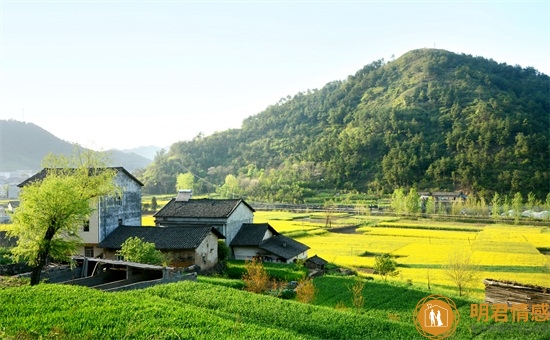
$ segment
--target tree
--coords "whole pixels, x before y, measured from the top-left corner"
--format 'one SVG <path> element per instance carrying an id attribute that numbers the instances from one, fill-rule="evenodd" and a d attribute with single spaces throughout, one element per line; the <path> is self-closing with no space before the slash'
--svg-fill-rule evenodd
<path id="1" fill-rule="evenodd" d="M 455 251 L 449 255 L 448 262 L 445 268 L 445 273 L 449 278 L 457 287 L 459 291 L 459 295 L 462 296 L 465 289 L 479 279 L 479 274 L 473 261 L 471 256 L 471 252 L 463 252 Z"/>
<path id="2" fill-rule="evenodd" d="M 188 189 L 192 190 L 194 186 L 194 176 L 192 173 L 188 172 L 186 173 L 181 173 L 177 176 L 176 185 L 176 191 L 182 189 Z"/>
<path id="3" fill-rule="evenodd" d="M 218 245 L 217 249 L 218 253 L 218 260 L 220 261 L 224 261 L 229 258 L 230 254 L 231 256 L 231 251 L 229 246 L 222 240 L 218 240 Z"/>
<path id="4" fill-rule="evenodd" d="M 389 275 L 393 277 L 399 275 L 399 271 L 395 269 L 397 268 L 397 264 L 395 260 L 388 254 L 379 255 L 375 256 L 375 262 L 374 269 L 383 279 L 385 283 Z"/>
<path id="5" fill-rule="evenodd" d="M 420 208 L 419 204 L 420 198 L 415 188 L 411 188 L 408 195 L 406 196 L 405 201 L 405 205 L 407 213 L 411 214 L 415 214 L 419 212 Z"/>
<path id="6" fill-rule="evenodd" d="M 245 263 L 245 268 L 246 272 L 242 277 L 245 284 L 245 289 L 250 292 L 262 294 L 269 290 L 270 283 L 270 279 L 262 263 L 259 259 L 255 258 L 254 259 Z"/>
<path id="7" fill-rule="evenodd" d="M 163 253 L 155 248 L 155 244 L 151 242 L 147 242 L 139 238 L 134 236 L 127 239 L 124 242 L 121 246 L 121 250 L 117 254 L 123 256 L 126 261 L 148 264 L 157 265 L 161 265 L 166 262 L 166 258 Z"/>
<path id="8" fill-rule="evenodd" d="M 153 211 L 157 211 L 156 210 L 158 206 L 157 200 L 155 196 L 154 195 L 151 199 L 151 208 Z"/>
<path id="9" fill-rule="evenodd" d="M 114 195 L 117 191 L 114 180 L 117 170 L 110 168 L 105 168 L 106 160 L 101 154 L 90 151 L 85 151 L 68 157 L 49 155 L 43 161 L 45 176 L 25 185 L 20 194 L 20 205 L 13 215 L 14 224 L 8 235 L 17 238 L 17 245 L 12 251 L 17 260 L 25 259 L 32 268 L 31 277 L 31 286 L 40 283 L 41 272 L 50 257 L 56 260 L 69 261 L 71 256 L 76 252 L 76 247 L 82 242 L 79 236 L 79 229 L 94 209 L 95 203 L 101 197 L 107 195 Z"/>
<path id="10" fill-rule="evenodd" d="M 296 300 L 303 303 L 310 303 L 314 300 L 316 290 L 312 280 L 310 279 L 304 279 L 300 281 L 299 282 L 296 289 Z"/>
<path id="11" fill-rule="evenodd" d="M 395 189 L 391 197 L 391 201 L 390 205 L 392 209 L 395 213 L 399 215 L 404 213 L 406 210 L 406 196 L 405 196 L 403 188 L 397 188 L 399 189 Z"/>
<path id="12" fill-rule="evenodd" d="M 365 285 L 365 281 L 362 279 L 357 277 L 355 280 L 354 284 L 350 287 L 349 288 L 352 294 L 352 304 L 355 309 L 356 312 L 360 312 L 363 309 L 365 300 L 364 299 L 363 292 Z"/>
<path id="13" fill-rule="evenodd" d="M 501 201 L 498 192 L 495 192 L 491 202 L 492 204 L 492 211 L 491 211 L 493 219 L 499 219 L 500 217 L 500 209 Z"/>
<path id="14" fill-rule="evenodd" d="M 523 204 L 523 197 L 521 193 L 520 192 L 516 192 L 512 200 L 512 208 L 514 212 L 514 219 L 516 224 L 518 224 L 522 212 Z"/>

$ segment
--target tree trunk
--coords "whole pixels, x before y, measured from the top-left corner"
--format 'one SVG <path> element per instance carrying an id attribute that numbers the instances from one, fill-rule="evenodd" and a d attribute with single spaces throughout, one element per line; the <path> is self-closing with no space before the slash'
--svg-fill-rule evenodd
<path id="1" fill-rule="evenodd" d="M 36 264 L 33 268 L 31 272 L 31 280 L 30 285 L 32 286 L 36 285 L 40 283 L 41 275 L 42 270 L 45 265 L 49 255 L 51 245 L 50 243 L 53 238 L 55 234 L 56 230 L 55 228 L 50 226 L 46 232 L 44 239 L 44 243 L 41 245 L 42 249 L 40 249 L 37 255 Z"/>
<path id="2" fill-rule="evenodd" d="M 38 256 L 37 263 L 37 265 L 32 268 L 30 285 L 32 286 L 36 285 L 40 283 L 41 275 L 42 270 L 45 265 L 47 257 L 48 257 L 48 253 L 44 251 L 41 251 Z"/>

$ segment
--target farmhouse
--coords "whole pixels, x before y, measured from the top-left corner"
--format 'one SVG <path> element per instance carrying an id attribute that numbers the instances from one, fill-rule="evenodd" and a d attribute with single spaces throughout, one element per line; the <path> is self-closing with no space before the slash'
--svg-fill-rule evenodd
<path id="1" fill-rule="evenodd" d="M 225 242 L 229 245 L 241 227 L 242 223 L 252 223 L 254 210 L 251 206 L 242 199 L 191 199 L 192 194 L 191 190 L 180 190 L 175 198 L 172 199 L 154 215 L 156 226 L 173 227 L 211 226 L 218 230 L 225 238 Z"/>
<path id="2" fill-rule="evenodd" d="M 122 225 L 140 225 L 142 216 L 141 213 L 141 189 L 143 184 L 123 167 L 112 167 L 116 172 L 115 183 L 121 190 L 118 196 L 114 197 L 108 196 L 100 198 L 92 214 L 89 219 L 83 222 L 79 235 L 83 239 L 84 245 L 79 249 L 79 253 L 88 257 L 96 257 L 102 253 L 102 249 L 97 245 L 106 238 L 109 234 Z M 18 185 L 21 188 L 34 181 L 41 180 L 47 176 L 48 168 L 43 170 L 27 179 Z"/>
<path id="3" fill-rule="evenodd" d="M 239 231 L 230 244 L 234 258 L 238 260 L 249 260 L 253 258 L 260 258 L 264 261 L 276 262 L 291 263 L 297 260 L 303 260 L 307 259 L 307 251 L 309 247 L 288 237 L 281 235 L 272 227 L 267 223 L 256 224 L 252 223 L 246 223 L 241 226 Z"/>
<path id="4" fill-rule="evenodd" d="M 153 227 L 131 226 L 120 226 L 107 236 L 98 246 L 104 250 L 103 254 L 105 259 L 118 260 L 123 260 L 117 255 L 117 251 L 121 249 L 121 245 L 130 237 L 137 237 L 147 242 L 154 243 L 156 248 L 168 256 L 170 265 L 177 267 L 188 267 L 193 265 L 198 266 L 202 269 L 206 269 L 210 268 L 216 264 L 218 260 L 218 240 L 224 237 L 215 228 L 207 226 L 179 227 Z"/>

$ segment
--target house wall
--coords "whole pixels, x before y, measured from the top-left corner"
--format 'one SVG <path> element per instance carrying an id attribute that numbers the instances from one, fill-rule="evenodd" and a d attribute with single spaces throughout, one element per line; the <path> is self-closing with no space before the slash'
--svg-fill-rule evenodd
<path id="1" fill-rule="evenodd" d="M 206 237 L 195 251 L 195 264 L 199 266 L 202 269 L 208 269 L 212 267 L 217 263 L 218 259 L 217 244 L 219 238 L 212 233 L 208 233 L 210 234 Z"/>
<path id="2" fill-rule="evenodd" d="M 141 225 L 141 186 L 123 172 L 119 171 L 115 179 L 116 185 L 122 188 L 122 192 L 120 197 L 103 197 L 100 199 L 98 213 L 98 241 L 100 242 L 114 230 L 119 226 L 119 221 L 124 225 Z"/>
<path id="3" fill-rule="evenodd" d="M 254 257 L 258 255 L 258 252 L 261 250 L 257 247 L 233 247 L 233 252 L 235 260 L 250 260 Z"/>
<path id="4" fill-rule="evenodd" d="M 233 239 L 240 229 L 243 223 L 253 223 L 253 213 L 245 204 L 241 202 L 227 220 L 226 229 L 223 234 L 226 238 L 225 243 L 229 245 Z"/>

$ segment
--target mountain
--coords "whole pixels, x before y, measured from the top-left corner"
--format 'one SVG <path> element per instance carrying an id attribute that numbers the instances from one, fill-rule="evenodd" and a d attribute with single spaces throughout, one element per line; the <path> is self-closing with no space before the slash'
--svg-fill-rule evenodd
<path id="1" fill-rule="evenodd" d="M 41 168 L 40 164 L 45 156 L 50 153 L 67 155 L 74 152 L 75 145 L 66 141 L 60 139 L 35 124 L 16 121 L 17 120 L 0 120 L 0 171 L 29 170 L 37 171 Z M 126 153 L 115 150 L 109 151 L 113 166 L 122 166 L 131 172 L 141 168 L 145 168 L 152 161 L 134 153 Z"/>
<path id="2" fill-rule="evenodd" d="M 163 148 L 156 146 L 149 145 L 151 146 L 143 146 L 135 148 L 129 149 L 119 150 L 125 153 L 134 153 L 139 155 L 152 161 L 157 153 L 158 152 Z"/>
<path id="3" fill-rule="evenodd" d="M 210 191 L 220 186 L 217 191 L 274 201 L 300 201 L 318 189 L 383 192 L 391 192 L 397 187 L 415 187 L 420 190 L 461 190 L 488 198 L 495 192 L 509 196 L 519 191 L 525 198 L 529 192 L 544 200 L 549 191 L 550 78 L 530 67 L 512 66 L 489 59 L 435 49 L 412 50 L 392 62 L 375 61 L 344 80 L 330 82 L 320 89 L 309 90 L 282 99 L 265 110 L 244 120 L 241 128 L 229 130 L 172 145 L 169 151 L 155 159 L 142 175 L 146 192 L 169 192 L 174 188 L 176 175 L 188 171 L 195 174 L 199 190 Z"/>

